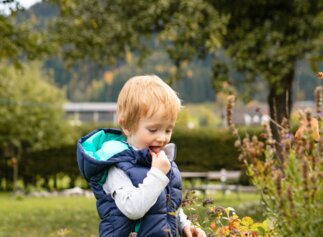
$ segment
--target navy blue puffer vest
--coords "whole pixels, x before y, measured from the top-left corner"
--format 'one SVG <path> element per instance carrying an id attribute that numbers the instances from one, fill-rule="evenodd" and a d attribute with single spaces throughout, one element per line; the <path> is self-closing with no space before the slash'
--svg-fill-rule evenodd
<path id="1" fill-rule="evenodd" d="M 157 201 L 145 215 L 144 217 L 139 220 L 134 221 L 129 219 L 120 212 L 111 196 L 106 194 L 101 185 L 105 182 L 108 173 L 107 172 L 110 166 L 115 166 L 123 170 L 129 177 L 135 187 L 142 183 L 151 167 L 151 156 L 148 149 L 138 150 L 132 149 L 126 142 L 120 131 L 115 129 L 97 129 L 79 140 L 77 146 L 77 160 L 81 173 L 89 183 L 97 200 L 97 209 L 101 220 L 99 229 L 100 237 L 128 237 L 130 232 L 134 231 L 135 226 L 140 222 L 140 227 L 137 236 L 142 237 L 153 236 L 151 237 L 179 236 L 178 221 L 176 212 L 181 203 L 181 178 L 180 173 L 175 163 L 175 144 L 173 155 L 170 159 L 171 163 L 171 170 L 167 175 L 170 181 L 167 187 L 159 196 Z M 101 152 L 106 144 L 109 150 L 108 154 Z"/>

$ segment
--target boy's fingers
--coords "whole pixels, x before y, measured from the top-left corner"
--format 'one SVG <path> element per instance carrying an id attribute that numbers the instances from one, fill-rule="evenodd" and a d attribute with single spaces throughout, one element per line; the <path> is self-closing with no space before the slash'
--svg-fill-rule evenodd
<path id="1" fill-rule="evenodd" d="M 157 157 L 156 153 L 152 152 L 149 153 L 151 154 L 152 158 L 156 158 Z"/>
<path id="2" fill-rule="evenodd" d="M 204 231 L 200 229 L 199 230 L 198 237 L 206 237 L 206 235 Z"/>
<path id="3" fill-rule="evenodd" d="M 192 234 L 190 228 L 191 227 L 185 226 L 183 230 L 184 233 L 186 237 L 192 237 Z"/>
<path id="4" fill-rule="evenodd" d="M 165 152 L 162 150 L 158 153 L 158 157 L 159 155 L 163 155 L 166 156 Z"/>

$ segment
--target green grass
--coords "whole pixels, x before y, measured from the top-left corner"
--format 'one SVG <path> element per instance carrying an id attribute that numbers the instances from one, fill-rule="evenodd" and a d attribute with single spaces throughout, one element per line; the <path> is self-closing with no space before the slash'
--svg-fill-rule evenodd
<path id="1" fill-rule="evenodd" d="M 99 219 L 97 215 L 94 198 L 78 197 L 48 197 L 44 198 L 36 197 L 15 197 L 7 193 L 0 193 L 0 237 L 55 237 L 59 236 L 74 237 L 94 237 L 98 236 L 98 229 Z M 216 205 L 237 207 L 242 203 L 247 203 L 260 200 L 258 194 L 240 194 L 240 200 L 235 193 L 224 196 L 220 193 L 211 196 L 215 201 Z"/>
<path id="2" fill-rule="evenodd" d="M 88 237 L 93 236 L 98 236 L 98 227 L 99 219 L 96 212 L 94 198 L 76 197 L 50 197 L 44 198 L 28 197 L 16 198 L 8 194 L 0 194 L 0 237 L 46 237 L 67 236 L 72 237 L 81 236 Z"/>

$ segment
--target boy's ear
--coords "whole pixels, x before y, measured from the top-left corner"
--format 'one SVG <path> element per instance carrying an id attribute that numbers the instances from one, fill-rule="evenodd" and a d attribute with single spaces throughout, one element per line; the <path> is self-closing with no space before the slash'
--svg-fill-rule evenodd
<path id="1" fill-rule="evenodd" d="M 125 128 L 122 128 L 123 133 L 128 137 L 130 134 L 130 130 Z"/>
<path id="2" fill-rule="evenodd" d="M 127 136 L 131 135 L 130 134 L 130 132 L 128 128 L 127 130 L 124 126 L 124 121 L 123 117 L 119 117 L 119 121 L 118 122 L 120 126 L 123 133 Z"/>

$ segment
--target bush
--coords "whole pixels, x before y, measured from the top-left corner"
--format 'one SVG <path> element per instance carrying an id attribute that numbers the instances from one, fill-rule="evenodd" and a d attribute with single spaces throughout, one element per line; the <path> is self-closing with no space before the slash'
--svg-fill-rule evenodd
<path id="1" fill-rule="evenodd" d="M 280 129 L 280 141 L 275 141 L 272 136 L 269 124 L 265 125 L 266 137 L 265 142 L 259 141 L 257 136 L 247 136 L 241 139 L 232 122 L 232 118 L 228 116 L 228 123 L 232 131 L 237 137 L 236 144 L 240 151 L 240 158 L 246 166 L 249 175 L 252 179 L 252 181 L 261 192 L 262 196 L 262 200 L 266 208 L 265 215 L 274 223 L 276 236 L 321 236 L 322 232 L 323 218 L 322 219 L 323 207 L 322 201 L 323 193 L 323 175 L 322 177 L 323 165 L 322 159 L 323 153 L 323 144 L 322 129 L 321 106 L 321 94 L 322 88 L 319 88 L 317 96 L 319 102 L 317 110 L 318 120 L 314 119 L 310 111 L 307 111 L 303 123 L 297 131 L 295 137 L 289 132 L 287 119 L 283 120 Z M 227 110 L 229 115 L 232 114 L 232 110 L 234 102 L 234 97 L 229 97 Z"/>
<path id="2" fill-rule="evenodd" d="M 176 161 L 181 171 L 200 171 L 219 170 L 223 168 L 230 170 L 237 170 L 242 169 L 242 164 L 238 160 L 239 152 L 232 147 L 234 143 L 235 138 L 228 130 L 222 129 L 193 129 L 191 130 L 179 128 L 174 131 L 172 140 L 177 146 L 177 156 Z M 35 151 L 30 151 L 24 154 L 19 165 L 19 169 L 20 175 L 23 179 L 25 184 L 34 185 L 40 179 L 44 180 L 44 187 L 49 188 L 48 183 L 50 179 L 54 180 L 63 175 L 70 177 L 70 185 L 73 186 L 76 178 L 80 175 L 76 160 L 76 143 L 77 139 L 95 129 L 101 127 L 114 127 L 108 124 L 88 124 L 80 127 L 76 127 L 75 132 L 75 143 L 45 150 Z M 6 176 L 1 177 L 7 179 L 12 177 L 12 167 L 6 163 L 1 167 L 11 173 Z M 259 134 L 259 128 L 247 129 L 241 128 L 241 132 L 247 132 L 251 134 Z M 245 184 L 249 183 L 245 176 L 241 181 Z"/>
<path id="3" fill-rule="evenodd" d="M 176 129 L 172 137 L 172 141 L 177 145 L 177 155 L 176 162 L 181 171 L 200 171 L 219 170 L 223 168 L 229 170 L 238 170 L 242 169 L 242 165 L 238 159 L 239 153 L 233 146 L 235 138 L 228 130 L 220 129 L 216 129 L 212 130 L 208 129 L 194 129 L 190 130 L 186 129 Z M 248 129 L 250 130 L 241 129 L 241 130 L 252 134 L 259 134 L 259 129 Z"/>
<path id="4" fill-rule="evenodd" d="M 249 236 L 265 237 L 274 236 L 274 231 L 271 227 L 269 221 L 267 220 L 260 222 L 256 222 L 249 216 L 247 216 L 240 218 L 237 214 L 234 208 L 230 207 L 223 208 L 225 207 L 215 205 L 213 199 L 207 198 L 203 199 L 200 203 L 194 191 L 187 192 L 182 203 L 183 209 L 184 207 L 186 213 L 195 226 L 199 227 L 206 232 L 207 236 L 214 237 L 226 237 Z"/>

